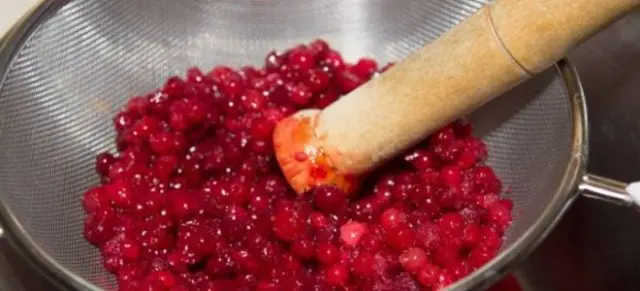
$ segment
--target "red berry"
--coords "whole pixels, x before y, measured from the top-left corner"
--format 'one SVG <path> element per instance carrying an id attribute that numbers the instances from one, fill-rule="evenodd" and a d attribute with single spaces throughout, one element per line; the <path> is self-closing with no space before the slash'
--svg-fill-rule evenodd
<path id="1" fill-rule="evenodd" d="M 330 70 L 336 70 L 334 71 L 340 70 L 345 67 L 344 61 L 340 53 L 336 51 L 332 50 L 328 50 L 324 56 L 324 59 L 320 62 L 324 65 Z"/>
<path id="2" fill-rule="evenodd" d="M 441 171 L 441 177 L 442 179 L 445 184 L 451 187 L 455 187 L 459 186 L 462 182 L 462 172 L 460 168 L 456 166 L 445 166 Z"/>
<path id="3" fill-rule="evenodd" d="M 96 157 L 96 161 L 95 168 L 97 173 L 102 176 L 107 176 L 109 172 L 110 167 L 114 164 L 116 160 L 112 154 L 107 152 L 105 152 L 100 154 Z"/>
<path id="4" fill-rule="evenodd" d="M 441 266 L 445 268 L 451 268 L 458 265 L 462 259 L 460 255 L 461 252 L 459 247 L 451 244 L 442 244 L 433 252 L 432 256 L 434 262 Z"/>
<path id="5" fill-rule="evenodd" d="M 314 227 L 320 229 L 327 227 L 329 223 L 328 218 L 323 214 L 319 212 L 315 212 L 310 214 L 310 225 Z"/>
<path id="6" fill-rule="evenodd" d="M 314 106 L 318 108 L 323 109 L 327 107 L 331 104 L 337 100 L 338 100 L 339 96 L 337 92 L 330 89 L 330 90 L 323 92 L 316 96 L 316 98 L 314 102 Z"/>
<path id="7" fill-rule="evenodd" d="M 298 213 L 293 210 L 281 209 L 276 212 L 273 224 L 273 230 L 277 237 L 285 241 L 291 241 L 300 235 L 304 232 L 306 227 L 305 218 L 301 217 Z"/>
<path id="8" fill-rule="evenodd" d="M 375 257 L 371 253 L 365 252 L 360 252 L 357 257 L 354 258 L 351 264 L 351 268 L 353 273 L 360 276 L 364 277 L 368 277 L 376 272 L 375 265 L 376 261 Z"/>
<path id="9" fill-rule="evenodd" d="M 122 243 L 121 250 L 123 258 L 127 260 L 128 261 L 134 261 L 140 256 L 141 250 L 139 245 L 132 241 L 125 241 L 123 242 Z"/>
<path id="10" fill-rule="evenodd" d="M 477 154 L 472 151 L 466 150 L 462 152 L 458 158 L 457 165 L 463 169 L 468 169 L 472 167 L 477 162 L 478 158 Z"/>
<path id="11" fill-rule="evenodd" d="M 318 57 L 322 57 L 328 52 L 330 48 L 327 42 L 323 40 L 319 39 L 317 39 L 312 42 L 311 42 L 309 46 L 309 50 L 316 56 Z"/>
<path id="12" fill-rule="evenodd" d="M 315 254 L 315 246 L 313 242 L 313 241 L 306 239 L 298 239 L 300 240 L 295 240 L 291 245 L 291 252 L 298 258 L 302 260 L 307 260 L 312 258 Z"/>
<path id="13" fill-rule="evenodd" d="M 437 266 L 427 263 L 425 263 L 417 274 L 417 279 L 423 286 L 428 287 L 432 287 L 436 285 L 440 279 L 442 272 Z"/>
<path id="14" fill-rule="evenodd" d="M 417 150 L 408 155 L 405 156 L 405 160 L 410 163 L 415 169 L 420 170 L 433 169 L 439 165 L 438 159 L 436 155 L 432 152 L 425 150 Z"/>
<path id="15" fill-rule="evenodd" d="M 149 140 L 149 144 L 154 153 L 161 155 L 165 155 L 173 153 L 176 149 L 176 139 L 174 135 L 170 133 L 164 132 L 166 133 L 158 133 L 151 135 Z"/>
<path id="16" fill-rule="evenodd" d="M 368 231 L 366 224 L 351 221 L 347 223 L 340 228 L 340 235 L 342 242 L 346 245 L 351 247 L 355 247 L 358 243 L 363 235 L 367 233 Z"/>
<path id="17" fill-rule="evenodd" d="M 266 55 L 265 60 L 265 68 L 269 70 L 270 69 L 277 69 L 284 64 L 286 60 L 284 56 L 275 51 L 271 51 Z"/>
<path id="18" fill-rule="evenodd" d="M 393 208 L 389 208 L 382 213 L 380 222 L 385 229 L 392 229 L 406 223 L 406 215 L 401 211 L 397 209 Z"/>
<path id="19" fill-rule="evenodd" d="M 416 240 L 416 233 L 412 229 L 407 226 L 400 226 L 395 228 L 394 228 L 387 231 L 386 241 L 390 246 L 398 251 L 403 251 L 415 245 L 417 241 Z"/>
<path id="20" fill-rule="evenodd" d="M 341 91 L 346 94 L 354 90 L 365 82 L 362 78 L 351 72 L 346 70 L 340 71 L 342 72 L 337 73 L 335 77 Z"/>
<path id="21" fill-rule="evenodd" d="M 265 109 L 267 105 L 267 101 L 263 95 L 257 91 L 253 90 L 246 90 L 241 97 L 243 109 L 247 111 L 252 111 L 259 112 Z"/>
<path id="22" fill-rule="evenodd" d="M 178 284 L 178 280 L 175 275 L 167 271 L 157 271 L 153 273 L 148 276 L 153 279 L 150 280 L 160 283 L 163 287 L 168 289 L 174 287 Z"/>
<path id="23" fill-rule="evenodd" d="M 399 257 L 399 261 L 408 272 L 412 273 L 416 273 L 421 269 L 423 265 L 427 263 L 427 254 L 423 249 L 419 248 L 411 248 L 404 251 Z"/>
<path id="24" fill-rule="evenodd" d="M 294 49 L 288 56 L 288 61 L 291 66 L 295 69 L 301 71 L 307 71 L 311 69 L 315 66 L 315 58 L 312 52 L 308 50 L 304 49 Z"/>
<path id="25" fill-rule="evenodd" d="M 308 72 L 306 77 L 305 82 L 311 91 L 316 92 L 320 92 L 328 87 L 330 82 L 330 76 L 325 72 L 317 69 L 313 69 Z"/>
<path id="26" fill-rule="evenodd" d="M 155 177 L 159 179 L 164 182 L 167 182 L 173 174 L 177 168 L 179 161 L 177 157 L 172 155 L 167 156 L 162 156 L 157 158 L 153 166 L 153 170 Z"/>
<path id="27" fill-rule="evenodd" d="M 499 227 L 502 229 L 506 228 L 510 224 L 512 220 L 511 211 L 508 207 L 498 201 L 498 202 L 492 204 L 489 208 L 488 218 L 490 223 Z"/>
<path id="28" fill-rule="evenodd" d="M 113 121 L 115 128 L 117 132 L 122 132 L 127 129 L 128 129 L 134 124 L 135 120 L 135 119 L 132 113 L 128 112 L 120 112 L 114 117 Z"/>
<path id="29" fill-rule="evenodd" d="M 303 106 L 309 103 L 311 100 L 313 96 L 311 91 L 306 85 L 302 84 L 298 84 L 291 87 L 291 101 L 297 106 Z"/>
<path id="30" fill-rule="evenodd" d="M 454 212 L 450 212 L 443 215 L 438 222 L 439 227 L 442 232 L 451 235 L 457 236 L 461 234 L 465 225 L 465 221 L 463 216 L 458 213 Z"/>
<path id="31" fill-rule="evenodd" d="M 325 264 L 330 264 L 337 261 L 339 255 L 339 251 L 336 247 L 329 243 L 321 243 L 319 246 L 318 244 L 316 256 L 320 262 L 321 262 Z"/>
<path id="32" fill-rule="evenodd" d="M 330 186 L 322 186 L 314 189 L 313 191 L 314 201 L 317 208 L 325 212 L 330 212 L 337 211 L 345 205 L 347 197 L 347 194 L 338 187 Z"/>
<path id="33" fill-rule="evenodd" d="M 164 93 L 173 98 L 177 98 L 181 96 L 183 93 L 186 86 L 185 82 L 181 79 L 178 77 L 172 77 L 168 79 L 168 80 L 165 84 L 164 88 L 163 89 Z"/>
<path id="34" fill-rule="evenodd" d="M 145 140 L 151 135 L 155 133 L 160 129 L 160 125 L 158 120 L 152 117 L 144 116 L 133 125 L 131 129 L 131 133 L 134 138 Z"/>
<path id="35" fill-rule="evenodd" d="M 103 208 L 108 207 L 109 200 L 105 192 L 104 187 L 95 187 L 90 189 L 84 194 L 82 202 L 84 210 L 87 214 L 91 214 L 96 212 Z"/>
<path id="36" fill-rule="evenodd" d="M 503 237 L 500 235 L 498 233 L 494 228 L 485 226 L 481 230 L 482 234 L 482 238 L 481 245 L 489 249 L 494 250 L 498 250 L 500 247 L 502 243 Z"/>
<path id="37" fill-rule="evenodd" d="M 330 285 L 335 286 L 344 286 L 349 279 L 349 270 L 345 265 L 341 264 L 335 264 L 335 265 L 328 267 L 325 272 L 326 276 L 326 280 Z"/>
<path id="38" fill-rule="evenodd" d="M 360 77 L 364 79 L 368 79 L 377 71 L 378 67 L 377 63 L 375 60 L 367 58 L 362 58 L 356 63 L 352 69 L 352 71 Z"/>
<path id="39" fill-rule="evenodd" d="M 263 140 L 266 140 L 271 138 L 274 128 L 275 124 L 271 122 L 265 118 L 257 118 L 252 121 L 251 126 L 251 135 L 255 138 Z"/>
<path id="40" fill-rule="evenodd" d="M 481 241 L 482 239 L 482 234 L 481 229 L 478 225 L 474 224 L 468 224 L 464 229 L 463 231 L 462 240 L 464 244 L 468 247 L 474 247 L 478 245 Z"/>
<path id="41" fill-rule="evenodd" d="M 133 97 L 128 101 L 127 106 L 127 111 L 133 113 L 134 113 L 139 116 L 141 116 L 146 115 L 148 111 L 149 101 L 147 98 L 143 97 Z"/>
<path id="42" fill-rule="evenodd" d="M 479 247 L 474 249 L 470 252 L 468 262 L 475 268 L 479 268 L 483 266 L 493 258 L 496 254 L 496 252 L 490 249 L 483 247 Z"/>
<path id="43" fill-rule="evenodd" d="M 200 206 L 193 194 L 188 192 L 184 190 L 175 190 L 167 193 L 167 203 L 169 207 L 169 214 L 173 216 L 176 219 L 181 221 L 186 220 L 190 218 L 195 215 L 198 210 Z"/>
<path id="44" fill-rule="evenodd" d="M 133 199 L 134 191 L 131 185 L 126 182 L 122 180 L 118 180 L 109 185 L 105 188 L 106 194 L 111 202 L 114 206 L 122 208 L 126 208 L 130 207 L 133 203 Z"/>
<path id="45" fill-rule="evenodd" d="M 192 67 L 187 70 L 187 80 L 194 83 L 199 83 L 203 81 L 204 79 L 204 75 L 202 71 L 198 68 L 196 67 Z"/>

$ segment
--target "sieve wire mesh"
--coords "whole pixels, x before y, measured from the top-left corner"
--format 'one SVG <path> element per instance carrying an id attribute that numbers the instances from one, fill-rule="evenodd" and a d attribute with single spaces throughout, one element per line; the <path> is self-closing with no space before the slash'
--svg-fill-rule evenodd
<path id="1" fill-rule="evenodd" d="M 44 251 L 69 271 L 100 287 L 112 289 L 115 281 L 102 269 L 98 251 L 83 240 L 82 232 L 84 215 L 80 203 L 82 192 L 99 181 L 92 170 L 95 153 L 113 148 L 114 133 L 111 126 L 111 118 L 130 97 L 159 87 L 168 76 L 178 74 L 195 65 L 207 70 L 218 64 L 240 65 L 261 63 L 266 52 L 272 49 L 281 49 L 317 38 L 325 38 L 349 60 L 362 56 L 374 57 L 382 62 L 400 59 L 441 34 L 482 6 L 485 1 L 463 0 L 218 0 L 171 1 L 167 0 L 76 0 L 55 6 L 21 46 L 7 70 L 0 88 L 0 180 L 1 198 L 14 213 L 18 221 Z M 562 80 L 552 69 L 477 111 L 473 116 L 479 133 L 489 145 L 491 164 L 511 190 L 507 195 L 515 201 L 515 221 L 508 234 L 507 243 L 512 243 L 534 222 L 549 203 L 559 184 L 571 152 L 572 123 L 571 107 Z"/>

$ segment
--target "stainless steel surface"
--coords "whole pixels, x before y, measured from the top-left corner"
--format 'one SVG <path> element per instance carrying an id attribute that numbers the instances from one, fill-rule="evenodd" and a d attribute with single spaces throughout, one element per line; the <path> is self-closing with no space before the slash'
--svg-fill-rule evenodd
<path id="1" fill-rule="evenodd" d="M 636 248 L 640 238 L 633 238 L 633 223 L 622 233 L 612 231 L 626 228 L 620 221 L 640 221 L 637 213 L 623 208 L 612 206 L 596 201 L 578 201 L 576 206 L 563 221 L 560 226 L 524 266 L 520 275 L 525 283 L 533 283 L 537 288 L 531 290 L 613 290 L 618 289 L 629 290 L 638 289 L 639 285 L 630 278 L 638 264 L 631 258 L 639 258 L 640 248 Z M 634 174 L 625 170 L 640 172 L 631 162 L 640 160 L 632 148 L 627 150 L 628 145 L 638 144 L 638 129 L 630 117 L 640 106 L 633 107 L 636 97 L 631 94 L 640 88 L 621 92 L 620 87 L 639 86 L 629 83 L 634 79 L 626 79 L 624 73 L 617 70 L 625 69 L 635 73 L 630 56 L 640 58 L 640 54 L 627 54 L 617 67 L 610 64 L 598 63 L 609 58 L 619 58 L 620 55 L 608 55 L 621 51 L 614 41 L 619 38 L 634 50 L 640 52 L 637 47 L 638 39 L 637 32 L 623 26 L 617 30 L 613 29 L 614 36 L 594 45 L 600 48 L 604 43 L 609 51 L 595 49 L 592 41 L 572 55 L 577 61 L 581 71 L 587 69 L 596 71 L 582 73 L 589 99 L 592 124 L 598 124 L 594 126 L 592 135 L 591 168 L 595 173 L 630 181 Z M 612 158 L 612 149 L 618 164 L 610 164 L 608 158 Z M 612 223 L 605 218 L 613 215 L 620 218 Z M 28 287 L 24 290 L 45 290 L 39 287 Z M 24 271 L 26 277 L 34 277 L 30 271 Z M 599 86 L 591 86 L 594 78 Z M 593 99 L 609 99 L 603 103 Z M 619 255 L 616 259 L 609 258 L 612 255 Z M 618 93 L 624 97 L 612 97 Z M 555 120 L 550 124 L 562 124 Z M 630 258 L 624 262 L 619 258 Z M 619 110 L 627 112 L 618 115 Z M 608 125 L 600 126 L 598 121 Z M 20 290 L 19 287 L 6 290 Z M 546 281 L 554 284 L 545 285 Z M 545 289 L 540 286 L 550 286 Z M 566 286 L 563 289 L 556 286 Z M 604 111 L 609 113 L 603 116 Z M 617 273 L 611 274 L 610 270 Z"/>
<path id="2" fill-rule="evenodd" d="M 629 184 L 622 182 L 591 174 L 583 176 L 583 183 L 579 186 L 580 193 L 584 196 L 595 199 L 597 199 L 622 206 L 631 207 L 636 207 L 637 205 L 635 201 L 626 189 Z"/>

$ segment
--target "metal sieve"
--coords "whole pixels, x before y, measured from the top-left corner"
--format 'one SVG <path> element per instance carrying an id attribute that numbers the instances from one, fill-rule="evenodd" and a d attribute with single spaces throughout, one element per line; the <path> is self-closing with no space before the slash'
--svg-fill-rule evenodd
<path id="1" fill-rule="evenodd" d="M 0 217 L 6 239 L 63 288 L 83 290 L 113 289 L 116 281 L 101 267 L 99 251 L 87 243 L 82 236 L 84 214 L 80 203 L 82 192 L 99 181 L 93 170 L 94 154 L 113 149 L 114 134 L 110 120 L 129 97 L 158 88 L 170 75 L 181 74 L 194 64 L 206 69 L 219 64 L 260 64 L 266 51 L 287 47 L 323 37 L 352 60 L 359 56 L 370 56 L 382 61 L 399 60 L 446 31 L 481 7 L 486 1 L 464 0 L 299 0 L 295 1 L 275 0 L 96 0 L 54 1 L 41 2 L 4 37 L 0 50 Z M 585 165 L 587 156 L 587 120 L 581 86 L 576 71 L 565 60 L 475 112 L 472 117 L 477 126 L 477 133 L 489 144 L 490 163 L 511 190 L 506 195 L 515 201 L 514 221 L 501 254 L 485 266 L 449 288 L 455 290 L 485 288 L 513 268 L 540 242 L 579 193 L 629 206 L 635 205 L 624 184 L 587 174 Z"/>

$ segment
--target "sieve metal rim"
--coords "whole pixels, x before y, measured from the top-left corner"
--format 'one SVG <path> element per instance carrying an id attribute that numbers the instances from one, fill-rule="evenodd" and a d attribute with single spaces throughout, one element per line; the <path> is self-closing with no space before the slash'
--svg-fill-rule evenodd
<path id="1" fill-rule="evenodd" d="M 570 98 L 573 127 L 573 133 L 570 159 L 567 164 L 564 175 L 551 201 L 536 221 L 530 226 L 526 232 L 507 248 L 483 267 L 475 271 L 446 289 L 447 291 L 462 290 L 483 290 L 489 287 L 500 279 L 502 275 L 513 269 L 529 255 L 533 252 L 538 245 L 542 242 L 553 229 L 581 192 L 580 189 L 587 174 L 588 144 L 588 118 L 584 90 L 578 73 L 576 69 L 566 57 L 555 64 L 556 71 L 562 77 L 568 97 Z"/>
<path id="2" fill-rule="evenodd" d="M 570 98 L 573 124 L 573 131 L 571 155 L 560 184 L 551 202 L 539 217 L 522 236 L 487 264 L 445 290 L 470 290 L 483 289 L 494 283 L 505 273 L 513 268 L 531 253 L 535 248 L 550 232 L 574 199 L 578 196 L 578 190 L 586 173 L 587 143 L 588 131 L 587 114 L 582 86 L 577 72 L 568 59 L 563 59 L 554 65 L 558 75 L 563 79 L 568 98 Z M 23 256 L 56 285 L 64 289 L 87 290 L 101 290 L 98 286 L 78 276 L 59 264 L 38 245 L 33 238 L 22 226 L 13 213 L 0 196 L 0 229 L 4 231 L 5 237 Z M 0 39 L 0 91 L 16 54 L 37 26 L 70 0 L 43 0 L 38 3 Z"/>

